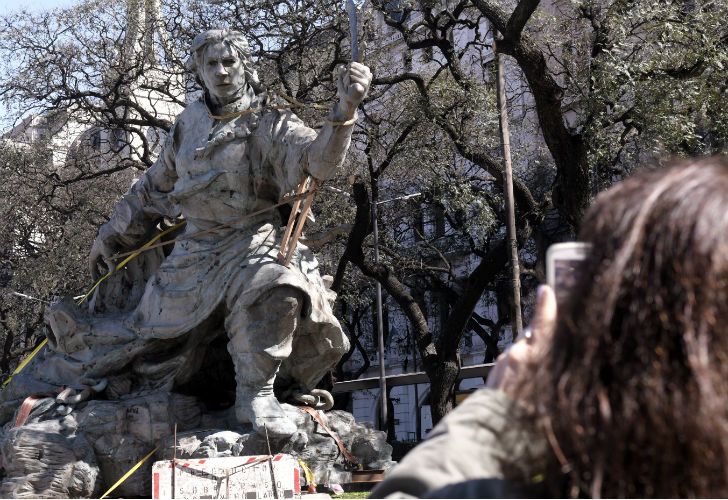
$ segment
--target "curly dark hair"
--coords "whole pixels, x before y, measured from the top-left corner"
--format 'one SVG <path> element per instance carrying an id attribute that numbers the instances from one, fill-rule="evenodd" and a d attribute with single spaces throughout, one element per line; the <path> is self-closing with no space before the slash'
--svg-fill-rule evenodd
<path id="1" fill-rule="evenodd" d="M 592 252 L 579 271 L 586 279 L 575 285 L 560 308 L 552 345 L 545 359 L 527 369 L 519 390 L 549 441 L 554 455 L 554 470 L 546 476 L 553 495 L 604 497 L 728 497 L 728 163 L 725 158 L 716 157 L 682 163 L 635 175 L 598 197 L 583 221 L 580 240 L 592 243 Z"/>

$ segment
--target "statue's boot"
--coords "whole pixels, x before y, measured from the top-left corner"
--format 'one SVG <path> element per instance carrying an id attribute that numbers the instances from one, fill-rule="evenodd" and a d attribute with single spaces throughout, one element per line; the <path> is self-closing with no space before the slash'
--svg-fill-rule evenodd
<path id="1" fill-rule="evenodd" d="M 271 439 L 277 439 L 289 437 L 297 431 L 297 425 L 289 418 L 274 394 L 273 385 L 280 361 L 273 358 L 266 352 L 235 355 L 236 377 L 236 416 L 240 422 L 250 422 L 258 433 L 264 436 L 267 434 Z"/>
<path id="2" fill-rule="evenodd" d="M 274 394 L 273 388 L 275 379 L 282 361 L 291 354 L 294 333 L 300 316 L 303 302 L 303 293 L 293 287 L 283 286 L 271 290 L 252 305 L 233 307 L 229 307 L 231 313 L 226 317 L 225 326 L 229 336 L 228 350 L 234 363 L 236 375 L 236 416 L 240 422 L 250 422 L 259 434 L 277 439 L 289 437 L 297 431 L 297 426 L 293 420 L 289 418 Z"/>

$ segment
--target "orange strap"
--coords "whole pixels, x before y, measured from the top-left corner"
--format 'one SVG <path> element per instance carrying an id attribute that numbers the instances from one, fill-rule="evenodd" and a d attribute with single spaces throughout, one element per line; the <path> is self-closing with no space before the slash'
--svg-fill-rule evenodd
<path id="1" fill-rule="evenodd" d="M 32 410 L 35 406 L 44 396 L 31 395 L 26 398 L 22 403 L 15 422 L 14 427 L 19 427 L 23 425 L 27 420 Z"/>
<path id="2" fill-rule="evenodd" d="M 345 446 L 337 434 L 332 431 L 325 423 L 321 417 L 320 413 L 316 410 L 307 406 L 301 406 L 300 409 L 312 416 L 314 420 L 318 423 L 327 434 L 333 438 L 336 443 L 339 450 L 346 461 L 352 465 L 358 465 L 358 461 L 355 456 L 352 455 Z"/>
<path id="3" fill-rule="evenodd" d="M 316 191 L 320 185 L 319 181 L 311 177 L 310 176 L 309 191 L 303 202 L 302 208 L 290 241 L 286 242 L 287 252 L 283 264 L 284 266 L 288 267 L 292 259 L 296 249 L 298 241 L 302 233 L 303 228 L 306 221 L 315 196 Z"/>

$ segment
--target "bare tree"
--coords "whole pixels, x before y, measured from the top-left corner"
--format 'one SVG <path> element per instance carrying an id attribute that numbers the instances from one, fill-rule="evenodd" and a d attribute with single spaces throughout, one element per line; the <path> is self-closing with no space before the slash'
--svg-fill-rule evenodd
<path id="1" fill-rule="evenodd" d="M 437 421 L 451 408 L 463 336 L 472 332 L 482 337 L 494 357 L 509 317 L 502 282 L 508 261 L 503 200 L 504 179 L 497 129 L 492 41 L 493 27 L 503 35 L 499 50 L 505 55 L 510 117 L 513 124 L 516 222 L 526 297 L 538 277 L 546 244 L 577 225 L 592 196 L 654 155 L 709 153 L 724 147 L 728 133 L 725 67 L 727 63 L 726 3 L 703 1 L 659 4 L 618 0 L 540 5 L 537 0 L 520 0 L 513 9 L 495 0 L 433 2 L 373 2 L 367 17 L 387 30 L 383 39 L 363 33 L 376 78 L 356 131 L 348 170 L 328 184 L 352 195 L 323 191 L 316 200 L 318 220 L 308 228 L 312 233 L 334 228 L 320 254 L 322 266 L 335 276 L 334 287 L 340 291 L 341 317 L 354 338 L 363 333 L 356 320 L 366 309 L 346 287 L 364 288 L 364 278 L 378 280 L 407 320 L 425 370 L 432 382 L 433 421 Z M 184 70 L 188 47 L 194 34 L 212 27 L 233 27 L 247 34 L 266 86 L 310 123 L 321 122 L 336 93 L 331 70 L 349 60 L 348 26 L 340 3 L 327 0 L 212 2 L 197 0 L 102 3 L 88 1 L 70 9 L 0 18 L 0 101 L 12 114 L 2 127 L 14 126 L 19 135 L 29 124 L 55 138 L 47 145 L 37 141 L 24 150 L 1 149 L 3 234 L 1 280 L 2 292 L 18 291 L 46 301 L 53 295 L 77 294 L 88 287 L 84 257 L 96 229 L 133 177 L 153 161 L 174 113 L 200 90 Z M 40 304 L 3 292 L 0 313 L 4 345 L 3 372 L 12 368 L 14 357 L 32 347 L 40 329 Z M 417 192 L 422 196 L 381 206 L 382 259 L 376 266 L 371 256 L 370 204 Z M 478 313 L 476 308 L 488 301 L 498 304 L 497 318 Z M 434 296 L 441 306 L 438 322 L 426 305 Z M 69 154 L 60 150 L 64 133 L 71 137 Z M 346 180 L 350 173 L 359 175 L 351 187 Z"/>

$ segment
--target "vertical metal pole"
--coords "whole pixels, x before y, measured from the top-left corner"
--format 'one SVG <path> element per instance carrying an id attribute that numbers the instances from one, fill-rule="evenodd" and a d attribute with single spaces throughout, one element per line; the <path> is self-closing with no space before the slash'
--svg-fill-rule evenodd
<path id="1" fill-rule="evenodd" d="M 268 462 L 270 473 L 272 485 L 273 499 L 278 499 L 279 498 L 275 475 L 274 471 L 273 456 L 271 450 L 268 432 L 267 429 L 267 425 L 264 423 L 265 434 L 268 451 Z"/>
<path id="2" fill-rule="evenodd" d="M 171 498 L 175 500 L 176 480 L 176 461 L 177 439 L 177 425 L 176 421 L 174 425 L 173 444 L 173 449 L 172 472 L 172 487 Z"/>
<path id="3" fill-rule="evenodd" d="M 414 385 L 415 397 L 416 430 L 416 442 L 420 442 L 422 438 L 421 412 L 421 408 L 419 404 L 419 384 L 415 383 Z M 417 347 L 414 335 L 410 332 L 408 327 L 408 332 L 411 336 L 414 367 L 414 373 L 418 372 L 418 368 Z"/>
<path id="4" fill-rule="evenodd" d="M 507 109 L 507 103 L 503 62 L 496 47 L 496 40 L 498 33 L 494 31 L 493 44 L 494 55 L 497 62 L 497 97 L 500 114 L 500 127 L 503 153 L 506 199 L 508 236 L 510 249 L 510 256 L 512 271 L 513 313 L 512 329 L 514 340 L 520 336 L 523 328 L 522 323 L 520 288 L 520 275 L 515 220 L 515 206 L 513 189 L 512 168 Z"/>
<path id="5" fill-rule="evenodd" d="M 385 358 L 382 306 L 382 294 L 381 285 L 378 280 L 376 283 L 376 300 L 377 330 L 379 361 L 380 393 L 381 418 L 380 430 L 387 431 L 388 417 L 388 409 Z M 376 199 L 372 199 L 372 217 L 374 244 L 374 258 L 375 264 L 379 264 L 379 250 L 378 246 L 379 242 L 378 233 L 377 206 Z"/>

